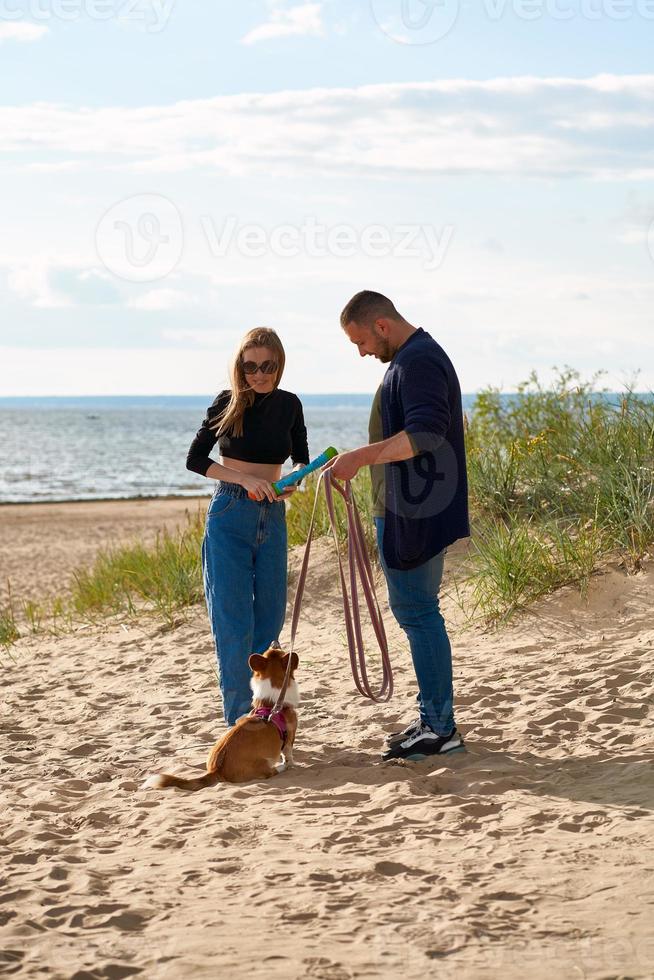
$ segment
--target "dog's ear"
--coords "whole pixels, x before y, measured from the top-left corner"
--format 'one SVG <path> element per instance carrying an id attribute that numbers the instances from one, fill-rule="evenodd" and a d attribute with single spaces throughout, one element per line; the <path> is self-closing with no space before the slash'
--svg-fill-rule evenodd
<path id="1" fill-rule="evenodd" d="M 262 654 L 251 654 L 248 660 L 249 667 L 254 672 L 264 672 L 269 662 Z"/>
<path id="2" fill-rule="evenodd" d="M 293 671 L 298 668 L 299 660 L 297 653 L 293 652 L 292 657 L 292 663 L 291 670 Z M 285 655 L 282 659 L 282 664 L 285 671 L 287 669 L 289 653 Z"/>

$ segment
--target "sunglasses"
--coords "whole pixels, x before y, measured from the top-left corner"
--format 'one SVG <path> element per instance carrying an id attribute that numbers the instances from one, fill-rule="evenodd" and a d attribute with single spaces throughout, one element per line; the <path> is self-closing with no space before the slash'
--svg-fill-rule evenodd
<path id="1" fill-rule="evenodd" d="M 277 362 L 273 360 L 265 360 L 259 364 L 256 362 L 250 360 L 242 362 L 243 371 L 247 375 L 254 375 L 259 371 L 265 375 L 273 375 L 277 370 Z"/>

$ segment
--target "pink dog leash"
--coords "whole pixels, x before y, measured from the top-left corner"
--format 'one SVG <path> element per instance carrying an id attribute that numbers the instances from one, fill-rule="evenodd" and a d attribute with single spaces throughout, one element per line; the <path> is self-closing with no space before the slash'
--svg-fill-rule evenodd
<path id="1" fill-rule="evenodd" d="M 295 595 L 292 617 L 290 653 L 283 685 L 273 711 L 281 711 L 290 675 L 292 657 L 305 587 L 317 507 L 321 485 L 324 481 L 325 498 L 332 534 L 334 538 L 339 567 L 345 624 L 352 673 L 356 687 L 363 696 L 377 703 L 389 700 L 393 692 L 393 679 L 387 639 L 377 596 L 363 528 L 350 481 L 340 484 L 328 469 L 321 473 L 318 482 L 302 565 Z M 369 683 L 361 623 L 357 576 L 360 582 L 381 655 L 382 679 L 378 692 L 374 692 Z M 333 493 L 334 489 L 343 497 L 347 515 L 348 559 L 350 586 L 349 595 L 336 529 L 336 517 Z"/>

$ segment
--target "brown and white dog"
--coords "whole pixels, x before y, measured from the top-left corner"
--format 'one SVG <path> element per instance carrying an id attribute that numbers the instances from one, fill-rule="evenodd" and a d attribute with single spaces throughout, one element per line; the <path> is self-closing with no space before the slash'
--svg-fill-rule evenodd
<path id="1" fill-rule="evenodd" d="M 293 765 L 292 749 L 297 729 L 297 717 L 295 709 L 299 703 L 299 695 L 294 673 L 298 663 L 297 654 L 293 653 L 290 677 L 282 709 L 277 715 L 265 721 L 281 692 L 289 655 L 279 648 L 272 646 L 263 654 L 251 654 L 248 662 L 253 674 L 250 682 L 253 692 L 253 713 L 240 719 L 211 749 L 206 762 L 207 773 L 200 778 L 186 779 L 166 774 L 156 774 L 149 777 L 142 788 L 161 788 L 172 786 L 188 790 L 196 790 L 224 781 L 237 783 L 270 777 Z M 283 752 L 284 762 L 279 765 Z"/>

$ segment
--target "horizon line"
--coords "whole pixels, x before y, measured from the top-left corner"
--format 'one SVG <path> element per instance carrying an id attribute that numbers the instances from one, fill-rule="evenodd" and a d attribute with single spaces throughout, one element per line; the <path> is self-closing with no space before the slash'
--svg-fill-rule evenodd
<path id="1" fill-rule="evenodd" d="M 104 393 L 94 394 L 54 394 L 0 395 L 0 401 L 36 399 L 73 399 L 114 398 L 197 398 L 212 397 L 212 393 L 169 393 L 161 392 L 153 394 L 134 393 L 108 394 Z M 298 396 L 306 397 L 337 396 L 374 396 L 375 390 L 370 391 L 343 391 L 297 392 Z M 492 385 L 487 388 L 483 388 L 472 391 L 461 391 L 462 397 L 475 396 L 490 389 L 496 391 L 500 394 L 513 395 L 520 394 L 515 390 L 505 390 Z M 591 393 L 600 394 L 623 394 L 625 389 L 612 389 L 608 390 L 597 390 Z M 650 390 L 639 391 L 626 389 L 629 394 L 642 395 L 652 395 L 654 392 Z M 546 392 L 554 389 L 545 388 Z"/>

